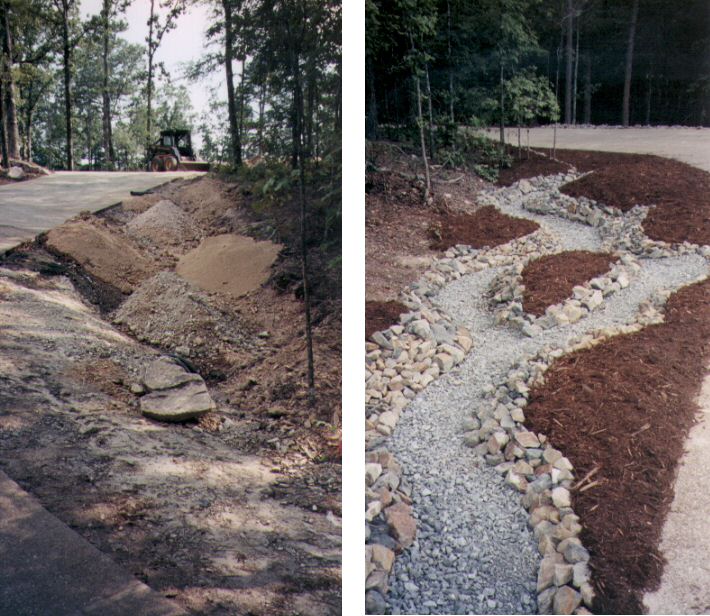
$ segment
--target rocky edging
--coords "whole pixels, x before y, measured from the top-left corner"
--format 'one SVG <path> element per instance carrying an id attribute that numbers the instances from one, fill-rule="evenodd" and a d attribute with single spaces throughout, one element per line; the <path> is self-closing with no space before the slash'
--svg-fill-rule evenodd
<path id="1" fill-rule="evenodd" d="M 534 233 L 493 249 L 479 250 L 461 245 L 448 250 L 443 258 L 433 258 L 430 267 L 419 280 L 402 293 L 400 300 L 412 310 L 401 316 L 400 323 L 380 332 L 376 332 L 366 344 L 366 576 L 366 609 L 368 613 L 383 613 L 386 608 L 385 598 L 388 588 L 388 579 L 394 564 L 395 555 L 411 545 L 416 537 L 416 522 L 412 514 L 411 488 L 403 478 L 401 468 L 387 446 L 386 440 L 392 433 L 402 411 L 416 394 L 441 375 L 461 363 L 474 344 L 466 328 L 456 326 L 432 301 L 442 287 L 466 274 L 484 270 L 489 267 L 510 265 L 530 255 L 559 250 L 559 245 L 552 235 L 541 229 Z"/>
<path id="2" fill-rule="evenodd" d="M 531 387 L 542 383 L 545 373 L 554 361 L 566 354 L 592 347 L 614 336 L 636 332 L 651 324 L 663 322 L 662 308 L 672 291 L 656 291 L 653 298 L 641 305 L 634 322 L 623 326 L 605 328 L 571 339 L 565 347 L 545 347 L 535 355 L 522 361 L 510 370 L 504 383 L 489 389 L 486 400 L 466 422 L 464 441 L 505 477 L 507 483 L 521 494 L 521 503 L 530 515 L 529 524 L 537 541 L 541 560 L 537 578 L 538 614 L 589 614 L 594 600 L 594 592 L 588 563 L 590 556 L 579 537 L 583 527 L 572 506 L 573 494 L 591 485 L 593 477 L 578 478 L 570 461 L 558 450 L 552 447 L 544 434 L 536 434 L 525 427 L 525 410 Z"/>
<path id="3" fill-rule="evenodd" d="M 523 299 L 525 288 L 522 282 L 522 272 L 531 259 L 516 264 L 496 277 L 491 286 L 491 307 L 497 324 L 507 322 L 519 329 L 527 336 L 532 337 L 552 327 L 575 323 L 603 305 L 605 298 L 622 289 L 628 287 L 631 278 L 641 269 L 635 257 L 627 253 L 619 256 L 619 259 L 605 275 L 596 277 L 573 288 L 573 296 L 561 302 L 547 307 L 545 314 L 540 317 L 524 312 Z M 543 255 L 536 255 L 533 259 Z"/>

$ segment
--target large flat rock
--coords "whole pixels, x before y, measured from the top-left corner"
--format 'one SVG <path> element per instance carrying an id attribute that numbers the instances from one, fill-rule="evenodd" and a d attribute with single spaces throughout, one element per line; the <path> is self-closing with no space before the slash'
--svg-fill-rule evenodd
<path id="1" fill-rule="evenodd" d="M 181 422 L 196 418 L 212 410 L 216 407 L 202 378 L 197 374 L 189 372 L 173 359 L 168 357 L 160 357 L 149 364 L 146 369 L 143 383 L 150 392 L 140 398 L 140 407 L 143 415 L 156 420 L 171 422 Z"/>

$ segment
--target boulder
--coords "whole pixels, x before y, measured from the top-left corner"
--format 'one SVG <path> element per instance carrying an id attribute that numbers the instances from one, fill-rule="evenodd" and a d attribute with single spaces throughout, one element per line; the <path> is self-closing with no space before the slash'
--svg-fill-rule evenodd
<path id="1" fill-rule="evenodd" d="M 181 422 L 196 418 L 215 408 L 215 404 L 211 397 L 203 380 L 198 374 L 188 372 L 185 368 L 176 361 L 168 357 L 160 357 L 149 364 L 145 371 L 143 382 L 149 392 L 140 398 L 140 407 L 143 415 L 158 420 L 170 422 Z"/>
<path id="2" fill-rule="evenodd" d="M 7 177 L 13 180 L 23 180 L 26 176 L 25 170 L 18 166 L 11 166 L 7 173 Z"/>

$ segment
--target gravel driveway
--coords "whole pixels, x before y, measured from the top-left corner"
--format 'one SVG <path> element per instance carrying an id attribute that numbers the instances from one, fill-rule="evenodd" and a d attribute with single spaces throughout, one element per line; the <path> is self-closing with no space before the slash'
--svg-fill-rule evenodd
<path id="1" fill-rule="evenodd" d="M 678 160 L 710 172 L 710 128 L 668 127 L 632 127 L 628 128 L 614 127 L 558 127 L 556 140 L 557 148 L 645 154 L 653 154 Z M 553 127 L 530 128 L 529 135 L 531 146 L 551 148 L 553 144 Z M 506 132 L 506 141 L 517 146 L 517 129 L 509 128 Z M 498 139 L 498 129 L 487 129 L 485 133 L 494 138 Z M 527 130 L 522 130 L 522 144 L 527 144 Z"/>

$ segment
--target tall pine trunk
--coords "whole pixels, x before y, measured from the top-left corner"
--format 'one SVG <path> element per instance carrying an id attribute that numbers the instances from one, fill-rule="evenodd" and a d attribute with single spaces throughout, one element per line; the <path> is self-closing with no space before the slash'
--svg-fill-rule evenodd
<path id="1" fill-rule="evenodd" d="M 635 39 L 636 27 L 638 18 L 639 0 L 634 0 L 629 28 L 625 67 L 625 73 L 623 97 L 622 108 L 622 126 L 627 127 L 630 121 L 630 97 Z"/>
<path id="2" fill-rule="evenodd" d="M 592 95 L 591 72 L 592 65 L 591 52 L 588 52 L 585 56 L 584 94 L 584 124 L 591 124 Z"/>
<path id="3" fill-rule="evenodd" d="M 377 99 L 376 92 L 375 76 L 371 54 L 366 54 L 366 80 L 368 100 L 368 106 L 366 120 L 366 135 L 367 139 L 373 140 L 377 139 L 378 117 Z"/>
<path id="4" fill-rule="evenodd" d="M 429 154 L 432 161 L 435 159 L 435 142 L 434 133 L 433 112 L 431 88 L 429 74 L 428 63 L 425 63 L 425 78 L 428 114 L 428 134 Z"/>
<path id="5" fill-rule="evenodd" d="M 68 0 L 62 0 L 62 10 L 63 64 L 65 110 L 66 150 L 66 166 L 69 171 L 74 170 L 73 145 L 73 123 L 72 119 L 73 109 L 71 86 L 71 48 L 69 38 L 69 5 Z"/>
<path id="6" fill-rule="evenodd" d="M 424 199 L 425 203 L 428 202 L 431 191 L 431 185 L 429 165 L 427 154 L 424 126 L 424 121 L 422 107 L 422 95 L 421 91 L 420 78 L 415 69 L 414 78 L 415 82 L 417 109 L 417 119 L 419 130 L 420 142 L 425 174 L 425 190 Z"/>
<path id="7" fill-rule="evenodd" d="M 2 166 L 7 169 L 9 166 L 9 160 L 7 144 L 8 139 L 7 122 L 7 116 L 5 96 L 4 97 L 5 87 L 4 80 L 0 78 L 0 109 L 2 117 L 0 119 L 0 135 L 1 141 L 0 145 L 2 152 Z"/>
<path id="8" fill-rule="evenodd" d="M 3 0 L 2 7 L 3 11 L 3 49 L 4 63 L 3 70 L 5 81 L 5 103 L 7 115 L 8 150 L 8 154 L 11 159 L 20 159 L 20 141 L 19 130 L 15 98 L 15 88 L 14 79 L 12 71 L 13 63 L 13 53 L 12 36 L 9 21 L 9 9 L 7 0 Z"/>
<path id="9" fill-rule="evenodd" d="M 233 58 L 234 38 L 232 8 L 231 0 L 222 0 L 222 4 L 225 18 L 225 41 L 224 56 L 227 84 L 228 110 L 231 152 L 231 161 L 234 166 L 240 166 L 242 162 L 241 141 L 239 131 L 239 123 L 237 114 L 233 70 Z"/>
<path id="10" fill-rule="evenodd" d="M 451 25 L 452 21 L 451 10 L 451 1 L 447 0 L 447 46 L 448 74 L 449 96 L 449 114 L 452 125 L 455 124 L 454 101 L 454 80 L 452 54 L 451 35 Z M 455 146 L 455 139 L 454 141 L 454 148 Z"/>
<path id="11" fill-rule="evenodd" d="M 573 13 L 574 9 L 573 0 L 567 0 L 566 29 L 566 58 L 564 116 L 565 124 L 572 124 L 572 119 L 573 65 L 573 42 L 574 28 Z"/>
<path id="12" fill-rule="evenodd" d="M 111 109 L 109 87 L 109 66 L 108 62 L 109 52 L 110 24 L 110 18 L 111 0 L 103 0 L 102 17 L 103 24 L 102 69 L 102 145 L 104 156 L 104 168 L 109 169 L 113 169 L 115 156 L 112 137 L 111 114 Z"/>
<path id="13" fill-rule="evenodd" d="M 150 11 L 148 45 L 148 64 L 147 87 L 147 106 L 146 129 L 146 158 L 148 157 L 148 153 L 152 143 L 152 106 L 153 84 L 153 73 L 154 69 L 153 65 L 155 50 L 154 32 L 155 10 L 155 0 L 151 0 Z"/>
<path id="14" fill-rule="evenodd" d="M 576 32 L 576 43 L 574 61 L 574 69 L 572 107 L 572 124 L 575 125 L 577 120 L 577 101 L 578 79 L 579 57 L 580 33 L 579 23 L 578 21 Z"/>

